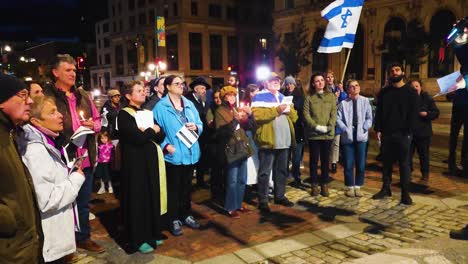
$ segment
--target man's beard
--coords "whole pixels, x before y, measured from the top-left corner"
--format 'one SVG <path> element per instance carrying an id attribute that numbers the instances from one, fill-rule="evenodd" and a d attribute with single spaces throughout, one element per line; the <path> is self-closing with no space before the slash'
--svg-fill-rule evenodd
<path id="1" fill-rule="evenodd" d="M 202 102 L 206 102 L 206 95 L 199 95 L 195 93 L 194 93 L 197 99 Z"/>
<path id="2" fill-rule="evenodd" d="M 390 83 L 397 83 L 401 81 L 405 76 L 404 74 L 400 74 L 402 75 L 394 76 L 390 77 L 389 80 Z"/>

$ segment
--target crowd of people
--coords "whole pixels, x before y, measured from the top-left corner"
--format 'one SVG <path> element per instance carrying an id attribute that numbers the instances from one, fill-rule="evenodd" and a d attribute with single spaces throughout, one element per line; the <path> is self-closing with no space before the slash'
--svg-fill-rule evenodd
<path id="1" fill-rule="evenodd" d="M 409 187 L 413 168 L 412 159 L 415 150 L 419 155 L 422 180 L 429 179 L 429 149 L 432 133 L 431 122 L 439 116 L 435 101 L 423 90 L 421 80 L 405 80 L 403 65 L 392 63 L 387 69 L 388 85 L 377 94 L 375 114 L 369 98 L 360 95 L 360 82 L 350 79 L 344 84 L 334 82 L 334 72 L 316 73 L 310 77 L 309 89 L 305 92 L 300 81 L 288 75 L 284 80 L 274 72 L 259 85 L 252 83 L 241 89 L 236 76 L 231 76 L 225 85 L 212 88 L 203 77 L 197 77 L 187 85 L 181 76 L 169 75 L 160 77 L 148 83 L 133 81 L 121 87 L 108 90 L 108 100 L 99 111 L 88 93 L 81 87 L 76 87 L 76 62 L 70 55 L 57 55 L 51 69 L 54 81 L 43 88 L 36 82 L 24 83 L 9 75 L 0 74 L 0 169 L 3 176 L 0 181 L 0 263 L 67 263 L 79 258 L 76 248 L 95 253 L 105 252 L 104 248 L 90 238 L 90 202 L 95 176 L 100 180 L 97 194 L 114 193 L 116 170 L 120 179 L 121 217 L 126 245 L 130 251 L 150 253 L 163 243 L 165 229 L 175 236 L 182 236 L 184 226 L 196 229 L 201 228 L 191 209 L 192 179 L 196 178 L 196 187 L 205 188 L 209 186 L 222 195 L 217 201 L 229 218 L 237 219 L 250 212 L 245 202 L 257 197 L 256 205 L 262 214 L 270 214 L 270 196 L 275 204 L 291 208 L 294 204 L 285 195 L 289 174 L 293 179 L 291 186 L 304 189 L 310 184 L 311 196 L 330 196 L 330 173 L 336 173 L 337 163 L 341 160 L 344 172 L 345 196 L 362 197 L 361 187 L 365 185 L 365 171 L 370 129 L 374 128 L 381 149 L 383 188 L 371 197 L 379 200 L 391 196 L 392 168 L 397 160 L 400 170 L 401 204 L 412 205 Z M 308 183 L 300 177 L 306 143 L 310 154 Z M 142 116 L 152 116 L 152 125 L 142 126 Z M 449 168 L 454 170 L 454 153 L 450 147 Z M 76 140 L 75 133 L 82 130 L 87 131 L 82 141 Z M 466 161 L 466 147 L 462 154 Z M 465 160 L 465 177 L 468 168 Z"/>

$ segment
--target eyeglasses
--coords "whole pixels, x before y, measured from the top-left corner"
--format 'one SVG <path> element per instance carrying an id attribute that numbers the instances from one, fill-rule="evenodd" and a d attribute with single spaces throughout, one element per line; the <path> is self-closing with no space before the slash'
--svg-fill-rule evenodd
<path id="1" fill-rule="evenodd" d="M 19 97 L 22 99 L 22 100 L 26 102 L 27 100 L 30 96 L 29 92 L 25 91 L 24 92 L 20 92 L 15 95 Z"/>
<path id="2" fill-rule="evenodd" d="M 121 95 L 119 94 L 115 95 L 111 96 L 113 97 L 121 97 Z"/>
<path id="3" fill-rule="evenodd" d="M 171 85 L 176 86 L 183 86 L 183 82 L 174 82 L 176 83 L 172 83 Z"/>

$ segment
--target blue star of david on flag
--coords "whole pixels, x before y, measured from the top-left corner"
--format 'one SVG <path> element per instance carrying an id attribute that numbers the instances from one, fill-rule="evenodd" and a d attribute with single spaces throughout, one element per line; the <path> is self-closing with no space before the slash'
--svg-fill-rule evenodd
<path id="1" fill-rule="evenodd" d="M 352 48 L 354 44 L 355 36 L 359 22 L 360 14 L 365 0 L 336 0 L 326 7 L 321 13 L 322 17 L 328 20 L 329 22 L 327 26 L 326 31 L 318 49 L 318 52 L 325 53 L 329 53 L 340 52 L 344 48 Z"/>

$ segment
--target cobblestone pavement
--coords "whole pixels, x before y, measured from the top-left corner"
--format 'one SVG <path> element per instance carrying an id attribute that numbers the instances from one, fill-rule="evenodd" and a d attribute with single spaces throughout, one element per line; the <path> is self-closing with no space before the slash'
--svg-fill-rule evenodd
<path id="1" fill-rule="evenodd" d="M 119 203 L 115 196 L 110 194 L 96 195 L 91 208 L 98 218 L 92 221 L 92 237 L 106 248 L 108 252 L 98 255 L 90 254 L 77 263 L 89 263 L 239 263 L 363 263 L 367 264 L 380 263 L 468 263 L 468 242 L 452 240 L 448 238 L 448 230 L 461 228 L 468 223 L 468 180 L 446 175 L 446 164 L 442 162 L 447 156 L 449 105 L 439 102 L 442 112 L 441 118 L 434 124 L 434 137 L 431 146 L 431 170 L 429 182 L 419 181 L 418 162 L 416 157 L 412 188 L 414 205 L 410 206 L 399 205 L 398 170 L 394 171 L 393 197 L 378 201 L 369 198 L 381 187 L 380 164 L 374 159 L 379 149 L 371 136 L 366 174 L 366 179 L 363 198 L 351 198 L 344 196 L 343 170 L 340 165 L 337 173 L 331 176 L 336 180 L 331 183 L 330 197 L 311 197 L 307 189 L 298 189 L 287 186 L 287 197 L 297 204 L 292 208 L 272 205 L 273 214 L 269 217 L 261 216 L 254 206 L 250 206 L 252 213 L 235 220 L 226 217 L 220 209 L 207 202 L 210 194 L 207 190 L 198 190 L 193 193 L 193 208 L 196 216 L 202 223 L 202 230 L 184 229 L 184 235 L 176 238 L 165 232 L 168 237 L 164 244 L 152 254 L 127 253 L 122 249 L 119 235 L 121 231 L 118 211 Z M 306 152 L 303 179 L 308 173 L 308 156 Z"/>

